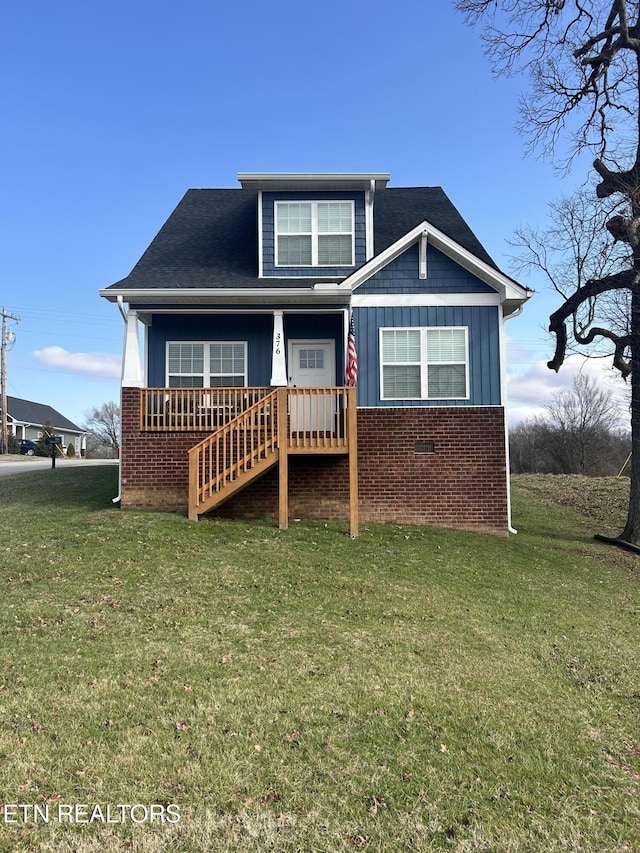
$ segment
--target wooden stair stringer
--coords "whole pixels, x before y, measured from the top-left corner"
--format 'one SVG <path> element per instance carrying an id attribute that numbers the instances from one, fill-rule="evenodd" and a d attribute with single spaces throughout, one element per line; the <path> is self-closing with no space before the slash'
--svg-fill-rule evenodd
<path id="1" fill-rule="evenodd" d="M 204 499 L 198 504 L 197 511 L 198 516 L 202 515 L 212 510 L 221 505 L 255 480 L 262 476 L 279 462 L 279 450 L 276 448 L 265 458 L 259 460 L 250 469 L 245 471 L 232 481 L 224 484 L 223 488 L 211 494 L 208 498 Z"/>

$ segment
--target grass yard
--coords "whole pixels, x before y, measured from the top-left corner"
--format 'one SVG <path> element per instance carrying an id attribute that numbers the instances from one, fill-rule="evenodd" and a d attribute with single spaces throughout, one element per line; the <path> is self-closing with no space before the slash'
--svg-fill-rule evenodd
<path id="1" fill-rule="evenodd" d="M 365 526 L 357 541 L 347 538 L 344 525 L 300 522 L 281 533 L 273 521 L 250 523 L 204 520 L 196 525 L 177 515 L 118 511 L 109 500 L 116 491 L 116 468 L 61 468 L 0 479 L 0 547 L 3 596 L 0 612 L 0 851 L 344 851 L 559 851 L 640 851 L 640 558 L 592 540 L 593 532 L 615 534 L 621 530 L 624 481 L 518 477 L 514 485 L 514 523 L 521 533 L 508 539 L 422 528 Z"/>

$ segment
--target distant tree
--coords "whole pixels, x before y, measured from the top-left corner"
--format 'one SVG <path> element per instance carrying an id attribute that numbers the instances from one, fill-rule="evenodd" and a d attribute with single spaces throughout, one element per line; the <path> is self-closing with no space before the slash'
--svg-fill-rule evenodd
<path id="1" fill-rule="evenodd" d="M 552 473 L 547 452 L 547 447 L 549 442 L 548 427 L 542 419 L 532 417 L 509 429 L 510 463 L 511 471 L 516 474 L 529 473 Z"/>
<path id="2" fill-rule="evenodd" d="M 70 442 L 67 447 L 67 458 L 71 458 L 75 457 L 75 446 L 73 442 Z"/>
<path id="3" fill-rule="evenodd" d="M 598 477 L 619 473 L 630 450 L 630 435 L 619 428 L 618 414 L 612 400 L 611 392 L 598 389 L 596 383 L 586 375 L 580 373 L 574 380 L 572 388 L 558 393 L 548 403 L 543 414 L 520 424 L 510 431 L 510 451 L 512 471 L 516 473 L 544 473 L 569 474 L 576 473 Z"/>
<path id="4" fill-rule="evenodd" d="M 118 404 L 114 402 L 108 402 L 99 407 L 95 407 L 88 413 L 84 428 L 88 432 L 87 449 L 88 455 L 97 456 L 116 456 L 119 447 L 120 437 L 120 409 Z"/>
<path id="5" fill-rule="evenodd" d="M 36 449 L 36 454 L 40 456 L 51 456 L 51 447 L 46 444 L 46 439 L 55 435 L 55 429 L 50 418 L 47 418 L 42 427 L 42 434 L 38 439 Z"/>
<path id="6" fill-rule="evenodd" d="M 18 440 L 14 434 L 11 431 L 8 436 L 8 453 L 13 454 L 18 454 L 20 449 L 20 444 Z"/>
<path id="7" fill-rule="evenodd" d="M 568 473 L 587 473 L 588 468 L 594 468 L 597 460 L 608 455 L 608 445 L 609 435 L 618 427 L 618 415 L 613 405 L 611 392 L 599 390 L 595 382 L 585 374 L 577 374 L 571 389 L 557 393 L 545 407 L 546 412 L 545 419 L 556 435 L 551 447 L 551 456 L 557 460 L 559 468 Z"/>

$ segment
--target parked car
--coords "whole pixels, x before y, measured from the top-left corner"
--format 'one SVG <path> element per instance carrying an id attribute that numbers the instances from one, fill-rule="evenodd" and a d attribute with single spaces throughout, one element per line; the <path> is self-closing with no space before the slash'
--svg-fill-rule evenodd
<path id="1" fill-rule="evenodd" d="M 20 454 L 22 455 L 35 456 L 38 448 L 36 441 L 27 439 L 22 439 L 20 442 Z"/>

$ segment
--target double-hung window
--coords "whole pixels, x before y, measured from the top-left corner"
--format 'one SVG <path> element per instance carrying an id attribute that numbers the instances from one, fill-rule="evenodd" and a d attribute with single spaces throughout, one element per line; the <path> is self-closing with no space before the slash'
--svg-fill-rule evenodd
<path id="1" fill-rule="evenodd" d="M 352 266 L 354 262 L 354 202 L 348 200 L 336 201 L 275 202 L 275 238 L 276 266 Z"/>
<path id="2" fill-rule="evenodd" d="M 466 327 L 427 328 L 423 327 L 380 329 L 381 375 L 381 399 L 465 399 L 469 398 L 468 375 L 468 332 Z"/>
<path id="3" fill-rule="evenodd" d="M 243 387 L 247 385 L 247 347 L 246 342 L 225 342 L 168 342 L 167 347 L 167 387 Z"/>

